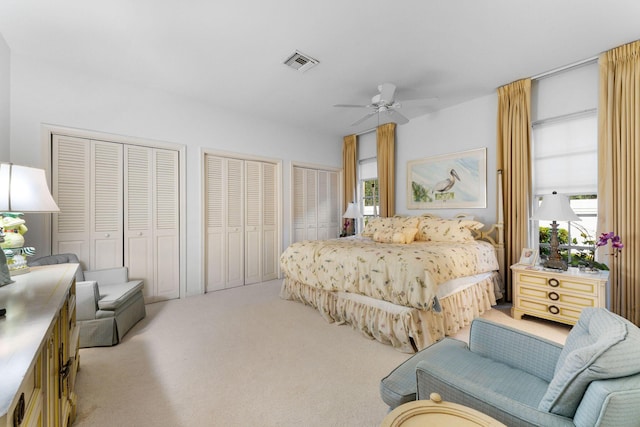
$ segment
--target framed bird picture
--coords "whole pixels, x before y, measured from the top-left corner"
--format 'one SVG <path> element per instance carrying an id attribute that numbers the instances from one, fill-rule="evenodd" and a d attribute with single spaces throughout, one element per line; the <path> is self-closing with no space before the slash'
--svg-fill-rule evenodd
<path id="1" fill-rule="evenodd" d="M 407 209 L 462 208 L 486 208 L 486 147 L 472 150 L 409 161 L 407 167 Z"/>

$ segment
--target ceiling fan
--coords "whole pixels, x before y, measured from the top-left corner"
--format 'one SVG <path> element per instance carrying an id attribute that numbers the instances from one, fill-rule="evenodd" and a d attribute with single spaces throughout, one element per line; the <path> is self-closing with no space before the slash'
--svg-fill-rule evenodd
<path id="1" fill-rule="evenodd" d="M 391 83 L 383 83 L 378 86 L 379 93 L 373 96 L 370 104 L 365 105 L 343 104 L 337 104 L 333 107 L 360 108 L 366 108 L 372 110 L 361 118 L 352 124 L 353 127 L 360 124 L 376 115 L 380 118 L 380 115 L 385 115 L 393 121 L 399 124 L 405 124 L 410 120 L 398 110 L 401 108 L 412 106 L 416 107 L 429 105 L 438 98 L 429 98 L 404 101 L 400 102 L 395 99 L 396 86 Z"/>

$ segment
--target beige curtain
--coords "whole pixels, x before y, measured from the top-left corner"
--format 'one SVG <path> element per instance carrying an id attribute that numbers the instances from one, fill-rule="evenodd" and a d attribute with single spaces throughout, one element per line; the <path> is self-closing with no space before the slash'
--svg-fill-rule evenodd
<path id="1" fill-rule="evenodd" d="M 395 135 L 396 123 L 388 123 L 377 127 L 376 135 L 377 145 L 377 158 L 378 178 L 380 205 L 380 217 L 391 217 L 395 215 Z"/>
<path id="2" fill-rule="evenodd" d="M 518 261 L 523 248 L 528 247 L 528 237 L 530 210 L 531 178 L 531 115 L 530 111 L 531 85 L 531 79 L 523 79 L 504 86 L 498 89 L 497 150 L 497 168 L 502 171 L 503 187 L 503 201 L 505 244 L 505 266 L 510 266 Z M 511 300 L 511 271 L 507 267 L 505 289 L 507 300 Z"/>
<path id="3" fill-rule="evenodd" d="M 640 40 L 603 53 L 599 59 L 600 74 L 598 156 L 598 205 L 598 232 L 612 231 L 620 236 L 625 247 L 617 256 L 610 255 L 611 247 L 600 249 L 599 257 L 607 256 L 610 269 L 611 310 L 640 326 L 640 238 L 640 200 L 638 193 L 640 186 Z"/>
<path id="4" fill-rule="evenodd" d="M 343 181 L 344 185 L 343 190 L 343 207 L 341 212 L 345 211 L 349 203 L 356 201 L 357 171 L 357 135 L 348 135 L 343 138 Z M 351 222 L 348 232 L 350 234 L 354 232 L 354 226 Z"/>

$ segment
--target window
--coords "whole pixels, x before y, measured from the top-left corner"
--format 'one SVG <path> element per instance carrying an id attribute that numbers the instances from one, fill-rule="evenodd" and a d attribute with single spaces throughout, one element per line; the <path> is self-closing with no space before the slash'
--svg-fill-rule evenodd
<path id="1" fill-rule="evenodd" d="M 596 236 L 597 214 L 597 111 L 598 68 L 597 63 L 592 62 L 551 75 L 534 82 L 532 89 L 532 152 L 533 204 L 535 210 L 543 196 L 556 191 L 569 197 L 572 209 L 582 220 L 573 222 L 559 222 L 558 230 L 561 256 L 570 264 L 575 264 L 591 255 Z M 541 258 L 548 256 L 550 248 L 549 239 L 551 222 L 547 221 L 532 221 L 531 240 L 540 247 Z"/>
<path id="2" fill-rule="evenodd" d="M 379 215 L 379 197 L 377 171 L 377 158 L 372 158 L 360 161 L 359 168 L 359 182 L 358 195 L 360 202 L 360 208 L 362 215 L 363 226 L 367 224 L 368 220 Z"/>

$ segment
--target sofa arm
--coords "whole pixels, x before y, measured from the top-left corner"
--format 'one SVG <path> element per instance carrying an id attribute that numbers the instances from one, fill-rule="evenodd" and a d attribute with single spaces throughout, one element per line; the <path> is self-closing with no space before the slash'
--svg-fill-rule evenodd
<path id="1" fill-rule="evenodd" d="M 98 282 L 100 286 L 124 283 L 128 281 L 128 271 L 127 267 L 117 267 L 111 268 L 98 270 L 86 271 L 84 273 L 85 280 L 94 280 Z"/>
<path id="2" fill-rule="evenodd" d="M 594 381 L 588 386 L 574 417 L 574 422 L 577 427 L 584 427 L 597 425 L 622 427 L 637 426 L 640 418 L 640 383 L 640 374 L 621 378 Z"/>
<path id="3" fill-rule="evenodd" d="M 98 309 L 98 301 L 100 297 L 97 282 L 95 281 L 83 281 L 81 282 L 76 282 L 76 318 L 78 321 L 85 320 L 92 320 L 96 318 L 96 312 Z"/>
<path id="4" fill-rule="evenodd" d="M 469 341 L 469 349 L 473 352 L 506 364 L 514 368 L 519 369 L 550 382 L 553 377 L 556 365 L 563 346 L 551 341 L 513 328 L 480 318 L 476 318 L 472 322 Z"/>

